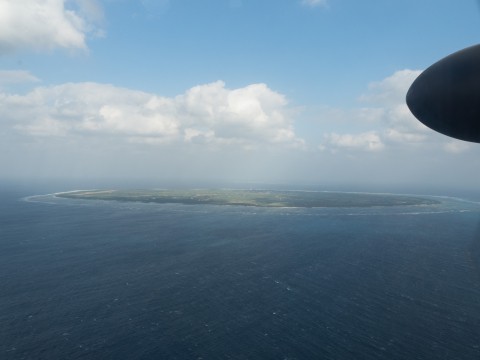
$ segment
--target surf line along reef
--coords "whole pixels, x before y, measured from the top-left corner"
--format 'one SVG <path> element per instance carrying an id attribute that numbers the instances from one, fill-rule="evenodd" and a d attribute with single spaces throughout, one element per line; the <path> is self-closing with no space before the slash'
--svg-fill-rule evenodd
<path id="1" fill-rule="evenodd" d="M 408 195 L 359 193 L 316 191 L 293 191 L 259 190 L 215 189 L 161 190 L 141 190 L 79 190 L 68 192 L 56 193 L 57 197 L 76 199 L 107 200 L 129 202 L 156 203 L 162 204 L 173 203 L 188 205 L 223 205 L 269 207 L 302 207 L 306 208 L 321 207 L 362 207 L 385 206 L 416 206 L 441 204 L 434 199 Z"/>

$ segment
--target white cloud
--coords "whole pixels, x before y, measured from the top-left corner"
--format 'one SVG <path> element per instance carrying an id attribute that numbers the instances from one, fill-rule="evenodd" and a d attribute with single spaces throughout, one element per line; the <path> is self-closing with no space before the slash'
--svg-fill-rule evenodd
<path id="1" fill-rule="evenodd" d="M 420 75 L 421 71 L 417 70 L 404 69 L 404 70 L 397 71 L 392 75 L 380 81 L 369 84 L 369 92 L 361 96 L 359 100 L 367 102 L 379 104 L 383 106 L 389 105 L 387 106 L 397 105 L 400 103 L 404 103 L 407 90 L 416 78 Z"/>
<path id="2" fill-rule="evenodd" d="M 101 38 L 106 36 L 105 32 L 102 27 L 104 23 L 104 13 L 103 9 L 98 0 L 75 0 L 78 9 L 78 13 L 82 18 L 86 20 L 85 23 L 84 33 L 89 33 L 96 37 Z"/>
<path id="3" fill-rule="evenodd" d="M 19 70 L 0 70 L 0 86 L 2 85 L 22 83 L 32 82 L 36 82 L 40 81 L 39 79 L 31 74 L 27 71 Z"/>
<path id="4" fill-rule="evenodd" d="M 97 0 L 75 0 L 79 8 L 79 12 L 87 19 L 94 23 L 100 23 L 104 21 L 104 14 L 103 9 L 100 4 Z"/>
<path id="5" fill-rule="evenodd" d="M 368 132 L 356 134 L 338 134 L 336 133 L 326 134 L 325 137 L 330 148 L 346 148 L 355 150 L 372 151 L 378 151 L 383 149 L 384 145 L 381 140 L 379 135 L 375 132 L 371 131 L 372 132 Z"/>
<path id="6" fill-rule="evenodd" d="M 17 129 L 26 134 L 34 136 L 68 136 L 88 137 L 97 136 L 123 138 L 129 141 L 149 143 L 186 143 L 220 145 L 229 144 L 244 147 L 252 147 L 260 144 L 281 145 L 301 147 L 304 142 L 295 135 L 291 119 L 287 115 L 287 102 L 284 96 L 270 89 L 264 84 L 255 84 L 237 89 L 228 89 L 222 81 L 193 87 L 181 95 L 172 98 L 96 83 L 73 83 L 50 87 L 40 87 L 24 95 L 0 94 L 0 116 L 8 121 Z"/>
<path id="7" fill-rule="evenodd" d="M 326 6 L 327 4 L 327 0 L 302 0 L 302 4 L 308 6 L 313 7 L 322 6 Z"/>
<path id="8" fill-rule="evenodd" d="M 387 144 L 395 144 L 397 147 L 403 144 L 406 148 L 410 145 L 421 146 L 425 148 L 436 149 L 457 154 L 466 150 L 469 147 L 464 143 L 439 134 L 425 126 L 420 121 L 415 118 L 406 105 L 405 98 L 407 91 L 413 82 L 422 71 L 405 69 L 397 72 L 381 81 L 370 84 L 368 93 L 361 96 L 360 101 L 371 103 L 378 109 L 382 109 L 383 113 L 382 125 L 384 129 L 380 130 L 383 142 Z"/>
<path id="9" fill-rule="evenodd" d="M 465 152 L 471 148 L 472 144 L 470 144 L 466 142 L 458 140 L 452 140 L 450 141 L 444 145 L 444 150 L 449 153 L 455 154 L 459 154 Z"/>
<path id="10" fill-rule="evenodd" d="M 96 0 L 77 0 L 80 11 L 71 10 L 65 7 L 66 0 L 0 0 L 0 55 L 18 50 L 28 49 L 41 50 L 49 50 L 54 48 L 83 49 L 87 48 L 85 41 L 86 33 L 94 29 L 94 22 L 102 18 L 101 9 Z"/>
<path id="11" fill-rule="evenodd" d="M 423 142 L 426 138 L 426 135 L 413 132 L 403 132 L 398 130 L 398 129 L 391 128 L 385 131 L 385 136 L 388 140 L 399 143 L 410 143 L 408 144 L 415 143 L 419 143 Z"/>
<path id="12" fill-rule="evenodd" d="M 392 148 L 406 150 L 414 148 L 421 148 L 431 151 L 444 151 L 453 154 L 458 154 L 469 149 L 468 144 L 447 137 L 439 134 L 425 126 L 412 115 L 405 101 L 406 94 L 410 86 L 421 71 L 407 69 L 398 71 L 381 81 L 371 83 L 368 87 L 368 92 L 359 98 L 364 105 L 372 105 L 348 110 L 342 109 L 329 109 L 323 112 L 323 117 L 330 117 L 323 122 L 329 125 L 329 129 L 325 129 L 324 141 L 319 148 L 323 150 L 330 150 L 335 153 L 341 149 L 345 152 L 361 150 L 377 151 L 382 150 L 388 150 Z"/>

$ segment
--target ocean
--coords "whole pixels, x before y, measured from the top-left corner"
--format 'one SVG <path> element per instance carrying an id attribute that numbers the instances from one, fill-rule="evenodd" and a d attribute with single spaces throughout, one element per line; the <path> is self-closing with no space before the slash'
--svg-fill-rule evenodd
<path id="1" fill-rule="evenodd" d="M 47 196 L 28 197 L 40 193 L 8 187 L 0 191 L 0 359 L 385 359 L 480 359 L 480 204 L 444 196 L 441 205 L 430 207 L 316 208 L 261 208 L 238 206 L 151 204 L 63 199 Z"/>

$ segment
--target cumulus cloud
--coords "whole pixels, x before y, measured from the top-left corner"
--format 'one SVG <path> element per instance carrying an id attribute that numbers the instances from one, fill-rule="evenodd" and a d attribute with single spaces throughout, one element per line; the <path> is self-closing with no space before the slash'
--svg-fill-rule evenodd
<path id="1" fill-rule="evenodd" d="M 0 70 L 0 86 L 4 85 L 13 84 L 32 82 L 36 82 L 40 81 L 38 78 L 31 74 L 27 71 L 19 70 Z"/>
<path id="2" fill-rule="evenodd" d="M 86 34 L 95 28 L 94 23 L 102 17 L 100 5 L 94 0 L 77 0 L 78 10 L 66 9 L 66 0 L 0 0 L 0 55 L 22 49 L 47 50 L 57 48 L 80 49 L 84 50 L 87 48 L 85 40 Z"/>
<path id="3" fill-rule="evenodd" d="M 288 115 L 287 101 L 284 96 L 272 90 L 266 84 L 255 84 L 236 89 L 228 89 L 223 82 L 218 81 L 213 83 L 194 87 L 182 94 L 172 98 L 164 97 L 153 94 L 116 87 L 112 85 L 93 83 L 73 83 L 50 87 L 39 87 L 24 95 L 0 94 L 0 116 L 21 132 L 34 136 L 78 136 L 87 137 L 98 136 L 122 138 L 131 141 L 150 143 L 183 143 L 221 145 L 238 145 L 242 147 L 251 147 L 259 144 L 282 145 L 301 147 L 304 142 L 295 134 L 291 120 Z"/>
<path id="4" fill-rule="evenodd" d="M 464 151 L 469 148 L 464 142 L 457 140 L 438 134 L 424 125 L 413 116 L 407 106 L 405 100 L 406 93 L 415 79 L 422 71 L 405 69 L 396 72 L 392 75 L 379 82 L 374 82 L 370 84 L 368 93 L 361 96 L 360 100 L 374 105 L 378 108 L 381 108 L 383 112 L 382 124 L 384 128 L 382 132 L 382 138 L 385 143 L 400 145 L 410 145 L 431 147 L 434 146 L 441 150 L 452 153 L 459 153 Z"/>
<path id="5" fill-rule="evenodd" d="M 359 100 L 366 102 L 379 104 L 383 106 L 390 105 L 390 106 L 397 105 L 401 102 L 404 103 L 407 90 L 416 78 L 420 75 L 421 71 L 417 70 L 404 69 L 397 71 L 392 75 L 380 81 L 370 83 L 368 86 L 368 93 L 361 96 Z"/>
<path id="6" fill-rule="evenodd" d="M 357 133 L 350 130 L 343 134 L 337 130 L 328 131 L 321 146 L 322 150 L 330 148 L 334 152 L 343 149 L 347 151 L 360 149 L 373 151 L 386 150 L 392 147 L 398 148 L 419 147 L 427 147 L 455 154 L 465 151 L 469 148 L 465 143 L 458 140 L 454 140 L 438 134 L 424 125 L 412 115 L 405 102 L 405 98 L 408 88 L 422 71 L 405 69 L 396 72 L 383 80 L 371 83 L 366 93 L 359 97 L 359 101 L 366 106 L 349 110 L 329 110 L 330 115 L 335 113 L 336 123 L 339 128 L 346 128 L 357 129 Z"/>
<path id="7" fill-rule="evenodd" d="M 306 6 L 314 7 L 321 6 L 326 6 L 327 4 L 327 0 L 302 0 L 302 4 Z"/>
<path id="8" fill-rule="evenodd" d="M 427 136 L 423 134 L 412 132 L 401 131 L 397 129 L 393 128 L 388 128 L 384 133 L 384 135 L 388 140 L 399 143 L 410 143 L 408 144 L 415 143 L 420 143 L 426 140 Z"/>
<path id="9" fill-rule="evenodd" d="M 80 16 L 85 19 L 84 23 L 85 25 L 84 29 L 84 33 L 88 33 L 100 38 L 105 36 L 105 32 L 102 26 L 104 23 L 104 13 L 103 9 L 98 0 L 74 0 L 77 7 L 77 11 Z"/>
<path id="10" fill-rule="evenodd" d="M 336 149 L 337 148 L 343 148 L 366 151 L 378 151 L 383 149 L 384 145 L 381 140 L 379 135 L 373 131 L 363 133 L 355 134 L 338 134 L 336 133 L 326 134 L 325 137 L 330 148 Z"/>
<path id="11" fill-rule="evenodd" d="M 93 23 L 99 23 L 103 22 L 104 18 L 104 14 L 103 9 L 97 0 L 75 0 L 81 14 L 87 19 Z"/>

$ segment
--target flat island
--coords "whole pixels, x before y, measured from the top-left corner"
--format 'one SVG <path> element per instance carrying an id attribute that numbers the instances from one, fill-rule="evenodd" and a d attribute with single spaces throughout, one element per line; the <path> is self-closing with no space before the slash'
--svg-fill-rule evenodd
<path id="1" fill-rule="evenodd" d="M 205 204 L 268 207 L 304 207 L 308 208 L 319 207 L 362 207 L 385 206 L 415 206 L 440 204 L 438 200 L 406 195 L 358 193 L 332 192 L 298 191 L 254 190 L 210 189 L 190 189 L 188 190 L 83 190 L 59 193 L 55 196 L 64 198 L 77 199 L 108 200 L 128 202 L 159 203 L 175 203 L 189 205 Z"/>

